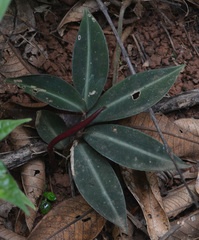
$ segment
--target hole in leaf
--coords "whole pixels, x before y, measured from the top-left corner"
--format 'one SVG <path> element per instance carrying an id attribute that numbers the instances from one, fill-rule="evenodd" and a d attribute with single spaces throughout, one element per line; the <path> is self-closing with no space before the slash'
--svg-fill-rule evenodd
<path id="1" fill-rule="evenodd" d="M 141 92 L 140 91 L 136 91 L 132 93 L 131 96 L 133 100 L 137 100 L 140 96 Z"/>
<path id="2" fill-rule="evenodd" d="M 38 90 L 37 89 L 33 89 L 33 93 L 38 93 Z"/>
<path id="3" fill-rule="evenodd" d="M 35 170 L 34 176 L 35 176 L 41 172 L 39 170 Z"/>

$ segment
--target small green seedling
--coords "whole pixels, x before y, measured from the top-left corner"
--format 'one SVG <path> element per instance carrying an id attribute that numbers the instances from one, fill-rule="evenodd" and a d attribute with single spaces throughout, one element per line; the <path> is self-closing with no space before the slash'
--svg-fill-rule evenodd
<path id="1" fill-rule="evenodd" d="M 40 209 L 43 215 L 44 213 L 44 215 L 47 214 L 51 209 L 51 203 L 49 201 L 53 202 L 56 201 L 56 195 L 54 193 L 50 192 L 45 192 L 44 194 L 44 198 L 46 199 L 42 200 L 42 201 L 40 205 Z"/>
<path id="2" fill-rule="evenodd" d="M 12 79 L 10 78 L 5 81 L 16 84 L 26 92 L 57 109 L 81 113 L 83 121 L 69 130 L 63 120 L 57 115 L 52 112 L 42 110 L 37 112 L 36 127 L 38 132 L 42 139 L 48 143 L 48 151 L 51 157 L 53 156 L 53 148 L 62 149 L 70 143 L 70 137 L 78 132 L 78 138 L 74 140 L 71 149 L 71 164 L 72 174 L 77 187 L 84 198 L 97 212 L 113 223 L 119 226 L 127 233 L 127 218 L 125 201 L 121 185 L 114 171 L 109 162 L 111 161 L 125 167 L 143 171 L 163 171 L 175 168 L 163 145 L 149 136 L 141 132 L 134 129 L 116 124 L 115 121 L 135 115 L 148 109 L 160 100 L 168 91 L 175 81 L 178 75 L 184 66 L 179 66 L 142 72 L 128 77 L 102 94 L 107 77 L 109 61 L 107 45 L 103 32 L 94 17 L 87 11 L 85 11 L 74 46 L 72 70 L 74 87 L 58 77 L 46 75 L 38 75 L 24 76 Z M 189 167 L 176 156 L 174 157 L 180 169 Z"/>

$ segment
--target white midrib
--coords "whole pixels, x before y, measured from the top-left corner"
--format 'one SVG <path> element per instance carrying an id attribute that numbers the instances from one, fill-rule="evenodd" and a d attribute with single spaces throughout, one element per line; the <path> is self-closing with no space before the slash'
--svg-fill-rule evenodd
<path id="1" fill-rule="evenodd" d="M 84 98 L 86 103 L 88 102 L 88 95 L 89 95 L 88 91 L 89 85 L 90 69 L 91 52 L 90 41 L 90 27 L 89 20 L 88 18 L 87 31 L 87 54 L 86 69 L 85 84 Z"/>
<path id="2" fill-rule="evenodd" d="M 123 142 L 107 135 L 104 135 L 98 132 L 92 133 L 90 133 L 88 132 L 91 137 L 93 134 L 94 138 L 95 136 L 99 139 L 104 140 L 102 141 L 106 143 L 105 139 L 107 139 L 107 140 L 117 144 L 117 145 L 121 145 L 119 146 L 129 149 L 131 149 L 142 154 L 146 155 L 148 157 L 154 158 L 160 160 L 162 160 L 163 158 L 164 157 L 160 157 L 157 155 L 144 150 L 136 147 L 132 145 L 127 143 L 128 142 Z M 167 159 L 163 159 L 165 160 L 167 160 Z"/>
<path id="3" fill-rule="evenodd" d="M 116 100 L 111 102 L 108 104 L 106 104 L 106 106 L 107 108 L 117 104 L 120 102 L 121 102 L 127 99 L 127 97 L 128 99 L 130 95 L 129 93 Z M 141 93 L 143 89 L 151 86 L 154 85 L 154 82 L 151 82 L 145 85 L 141 88 L 134 90 L 135 91 L 139 91 Z M 155 83 L 162 81 L 165 77 L 168 77 L 173 74 L 177 71 L 179 71 L 179 70 L 178 68 L 175 72 L 171 72 L 171 73 L 165 76 L 165 75 L 158 79 Z"/>
<path id="4" fill-rule="evenodd" d="M 91 171 L 95 177 L 97 181 L 98 185 L 101 190 L 101 191 L 105 197 L 108 201 L 110 207 L 111 207 L 113 214 L 114 212 L 115 218 L 120 219 L 120 217 L 117 212 L 107 192 L 107 190 L 106 190 L 101 182 L 99 175 L 95 168 L 93 166 L 92 162 L 89 157 L 81 146 L 78 147 L 81 147 L 81 150 L 83 154 L 83 157 L 84 155 L 86 160 L 87 158 L 87 163 L 89 166 L 91 170 Z"/>

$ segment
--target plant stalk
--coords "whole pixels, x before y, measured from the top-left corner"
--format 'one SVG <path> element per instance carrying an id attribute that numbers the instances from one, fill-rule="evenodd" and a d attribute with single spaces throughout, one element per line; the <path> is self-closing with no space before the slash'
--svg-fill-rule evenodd
<path id="1" fill-rule="evenodd" d="M 96 118 L 105 108 L 106 107 L 103 107 L 99 109 L 90 116 L 83 121 L 76 125 L 70 129 L 54 138 L 48 145 L 48 153 L 50 158 L 50 162 L 52 166 L 52 164 L 54 159 L 54 155 L 53 148 L 57 143 L 64 139 L 73 135 L 79 131 L 84 128 Z"/>

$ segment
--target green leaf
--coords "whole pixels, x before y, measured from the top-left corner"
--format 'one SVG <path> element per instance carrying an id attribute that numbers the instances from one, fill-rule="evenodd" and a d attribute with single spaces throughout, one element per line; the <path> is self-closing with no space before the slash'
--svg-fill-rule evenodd
<path id="1" fill-rule="evenodd" d="M 29 118 L 25 119 L 13 120 L 0 120 L 0 140 L 1 140 L 5 137 L 15 128 L 19 125 L 23 123 L 31 121 L 31 119 Z"/>
<path id="2" fill-rule="evenodd" d="M 164 171 L 168 170 L 175 169 L 175 167 L 164 147 L 161 143 L 149 136 L 141 132 L 131 128 L 118 125 L 110 124 L 106 124 L 104 125 L 99 125 L 87 128 L 85 133 L 84 138 L 89 144 L 91 146 L 98 152 L 109 159 L 123 166 L 134 169 L 144 171 Z M 174 156 L 176 162 L 180 168 L 188 168 L 190 165 L 183 163 L 178 157 Z"/>
<path id="3" fill-rule="evenodd" d="M 109 62 L 108 57 L 108 51 L 106 41 L 102 30 L 97 22 L 93 16 L 86 9 L 84 14 L 79 30 L 76 40 L 73 53 L 73 64 L 72 68 L 74 85 L 84 99 L 86 103 L 88 110 L 95 104 L 101 93 L 104 87 L 107 78 Z"/>
<path id="4" fill-rule="evenodd" d="M 48 199 L 44 199 L 44 201 L 43 199 L 40 205 L 40 209 L 43 215 L 44 213 L 44 215 L 47 214 L 51 209 L 51 204 L 46 200 Z"/>
<path id="5" fill-rule="evenodd" d="M 51 192 L 47 192 L 49 193 L 45 193 L 44 195 L 48 200 L 54 202 L 52 201 L 56 201 L 56 195 L 53 193 Z"/>
<path id="6" fill-rule="evenodd" d="M 21 191 L 18 187 L 17 183 L 15 181 L 9 173 L 8 173 L 6 168 L 2 161 L 0 159 L 0 198 L 13 204 L 17 206 L 23 210 L 26 214 L 29 214 L 29 212 L 26 206 L 27 205 L 34 209 L 35 209 L 34 205 L 33 204 Z"/>
<path id="7" fill-rule="evenodd" d="M 0 0 L 0 22 L 2 20 L 3 16 L 5 13 L 11 1 L 12 0 Z"/>
<path id="8" fill-rule="evenodd" d="M 79 94 L 72 86 L 62 79 L 58 77 L 47 75 L 26 75 L 28 76 L 23 76 L 15 78 L 10 78 L 6 79 L 7 82 L 15 84 L 21 88 L 26 92 L 30 94 L 38 99 L 43 102 L 47 103 L 55 108 L 65 110 L 79 112 L 85 112 L 85 103 L 81 96 Z"/>
<path id="9" fill-rule="evenodd" d="M 164 69 L 160 69 L 143 72 L 137 74 L 129 77 L 115 85 L 104 94 L 102 96 L 89 114 L 90 115 L 98 109 L 105 106 L 107 108 L 92 122 L 102 122 L 116 120 L 128 117 L 144 111 L 152 106 L 156 103 L 166 94 L 173 84 L 181 70 L 185 67 L 183 66 L 178 66 L 170 68 Z"/>
<path id="10" fill-rule="evenodd" d="M 76 141 L 71 150 L 71 167 L 74 180 L 80 192 L 87 202 L 100 214 L 108 220 L 122 228 L 127 233 L 127 222 L 125 201 L 121 187 L 117 177 L 115 173 L 110 165 L 106 159 L 100 155 L 95 151 L 86 143 L 82 142 L 78 144 Z"/>
<path id="11" fill-rule="evenodd" d="M 68 130 L 68 128 L 63 120 L 57 115 L 52 112 L 45 110 L 41 110 L 37 112 L 36 123 L 36 128 L 40 137 L 47 143 L 49 144 L 53 139 L 62 133 Z M 60 149 L 64 149 L 65 146 L 67 146 L 70 140 L 69 138 L 66 138 L 55 145 L 55 148 Z"/>

